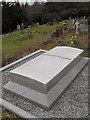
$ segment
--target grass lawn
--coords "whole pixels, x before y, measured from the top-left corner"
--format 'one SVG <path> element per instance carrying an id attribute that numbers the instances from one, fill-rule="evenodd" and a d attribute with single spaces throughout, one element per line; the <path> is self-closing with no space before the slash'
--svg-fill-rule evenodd
<path id="1" fill-rule="evenodd" d="M 3 65 L 7 64 L 17 59 L 19 59 L 19 58 L 31 53 L 32 52 L 36 51 L 38 49 L 44 49 L 48 50 L 58 45 L 63 45 L 72 46 L 70 42 L 71 36 L 74 35 L 75 35 L 75 31 L 72 30 L 71 27 L 70 21 L 68 21 L 68 24 L 69 30 L 59 37 L 57 38 L 52 38 L 51 36 L 57 25 L 58 26 L 62 24 L 62 22 L 58 24 L 50 25 L 41 25 L 40 24 L 39 29 L 37 33 L 34 32 L 35 28 L 33 27 L 31 28 L 32 34 L 33 32 L 32 38 L 28 38 L 27 36 L 27 38 L 18 40 L 18 38 L 24 33 L 21 31 L 17 31 L 13 32 L 8 35 L 4 35 L 2 39 L 2 52 L 3 58 L 2 56 L 3 64 Z M 81 44 L 77 47 L 82 48 L 85 50 L 85 56 L 87 56 L 88 37 L 88 34 L 86 33 L 81 33 L 77 36 L 78 38 L 80 43 Z M 28 29 L 24 30 L 26 31 L 25 35 L 28 36 Z"/>

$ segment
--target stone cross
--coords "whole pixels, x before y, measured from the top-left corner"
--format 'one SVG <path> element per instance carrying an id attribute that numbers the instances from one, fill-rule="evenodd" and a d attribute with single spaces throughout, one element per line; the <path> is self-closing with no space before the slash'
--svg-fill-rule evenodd
<path id="1" fill-rule="evenodd" d="M 79 26 L 79 22 L 77 20 L 75 24 L 76 28 L 76 34 L 78 34 Z"/>

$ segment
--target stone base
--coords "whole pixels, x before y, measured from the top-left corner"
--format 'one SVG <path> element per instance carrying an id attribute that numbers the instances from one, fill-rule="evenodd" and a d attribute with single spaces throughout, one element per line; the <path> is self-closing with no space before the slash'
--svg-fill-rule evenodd
<path id="1" fill-rule="evenodd" d="M 37 105 L 38 105 L 43 108 L 48 110 L 49 109 L 50 109 L 52 105 L 57 99 L 66 89 L 70 84 L 71 83 L 72 83 L 74 79 L 86 64 L 87 64 L 88 60 L 89 59 L 83 58 L 67 73 L 49 92 L 45 94 L 43 93 L 38 92 L 29 88 L 23 86 L 19 84 L 12 82 L 11 81 L 7 83 L 4 87 L 5 90 L 20 96 L 21 97 L 23 97 L 29 100 Z"/>

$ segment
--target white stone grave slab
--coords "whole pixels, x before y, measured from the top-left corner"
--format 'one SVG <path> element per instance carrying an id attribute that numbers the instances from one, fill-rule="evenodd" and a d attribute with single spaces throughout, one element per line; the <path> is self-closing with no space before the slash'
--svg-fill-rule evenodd
<path id="1" fill-rule="evenodd" d="M 39 92 L 41 93 L 45 93 L 45 94 L 57 84 L 65 75 L 68 71 L 72 69 L 72 68 L 82 57 L 83 50 L 75 48 L 63 46 L 61 47 L 59 46 L 54 48 L 40 56 L 24 64 L 11 71 L 10 72 L 10 77 L 12 81 L 19 84 L 34 90 Z"/>
<path id="2" fill-rule="evenodd" d="M 83 68 L 86 64 L 87 64 L 88 60 L 87 58 L 82 58 L 75 66 L 74 65 L 70 71 L 68 71 L 68 72 L 53 88 L 46 94 L 38 92 L 27 87 L 25 87 L 21 85 L 14 82 L 11 82 L 11 81 L 7 83 L 4 87 L 5 90 L 13 94 L 18 95 L 18 96 L 28 100 L 36 105 L 37 105 L 47 110 L 49 110 L 54 103 L 62 94 L 69 86 L 74 80 L 74 79 Z"/>

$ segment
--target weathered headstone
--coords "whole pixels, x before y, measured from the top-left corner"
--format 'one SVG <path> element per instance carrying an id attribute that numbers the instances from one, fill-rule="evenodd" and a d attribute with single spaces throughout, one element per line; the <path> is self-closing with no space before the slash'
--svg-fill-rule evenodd
<path id="1" fill-rule="evenodd" d="M 38 21 L 35 25 L 35 32 L 38 32 L 39 23 Z"/>
<path id="2" fill-rule="evenodd" d="M 69 21 L 70 20 L 73 18 L 69 17 Z"/>
<path id="3" fill-rule="evenodd" d="M 32 36 L 32 32 L 30 31 L 31 27 L 31 25 L 28 25 L 29 30 L 28 35 L 30 39 Z"/>
<path id="4" fill-rule="evenodd" d="M 29 30 L 31 27 L 31 25 L 28 25 Z"/>
<path id="5" fill-rule="evenodd" d="M 52 35 L 52 37 L 59 37 L 62 33 L 63 35 L 63 31 L 62 28 L 63 27 L 57 26 Z"/>
<path id="6" fill-rule="evenodd" d="M 85 32 L 86 31 L 87 33 L 88 29 L 88 23 L 83 23 L 79 25 L 79 29 L 81 32 Z"/>
<path id="7" fill-rule="evenodd" d="M 17 30 L 21 30 L 20 25 L 17 25 Z"/>
<path id="8" fill-rule="evenodd" d="M 30 30 L 28 34 L 29 38 L 33 37 L 32 36 L 32 32 Z"/>

